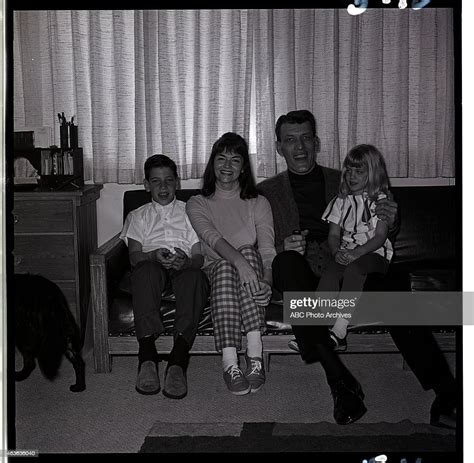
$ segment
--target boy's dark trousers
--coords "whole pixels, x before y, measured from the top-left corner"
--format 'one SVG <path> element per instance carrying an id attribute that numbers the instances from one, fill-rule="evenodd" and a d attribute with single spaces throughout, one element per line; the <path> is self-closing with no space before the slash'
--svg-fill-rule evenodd
<path id="1" fill-rule="evenodd" d="M 162 295 L 163 291 L 170 283 L 176 298 L 176 306 L 174 326 L 175 339 L 180 333 L 190 348 L 193 344 L 200 318 L 208 300 L 209 292 L 209 285 L 206 275 L 199 269 L 189 268 L 177 271 L 173 269 L 167 270 L 160 263 L 151 261 L 141 261 L 132 269 L 131 282 L 134 318 L 137 340 L 152 334 L 155 338 L 164 331 L 160 310 Z"/>

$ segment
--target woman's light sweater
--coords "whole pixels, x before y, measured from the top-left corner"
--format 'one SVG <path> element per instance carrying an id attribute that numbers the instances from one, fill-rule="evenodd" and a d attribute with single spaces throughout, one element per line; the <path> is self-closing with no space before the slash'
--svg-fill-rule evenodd
<path id="1" fill-rule="evenodd" d="M 200 239 L 205 260 L 204 268 L 216 260 L 223 258 L 213 249 L 218 239 L 223 238 L 237 250 L 244 245 L 256 245 L 262 258 L 264 268 L 271 268 L 271 264 L 276 254 L 274 243 L 273 218 L 271 208 L 267 199 L 260 195 L 256 198 L 246 200 L 240 199 L 240 186 L 230 191 L 220 189 L 216 184 L 216 191 L 212 196 L 206 197 L 202 195 L 194 196 L 187 201 L 186 210 L 192 225 Z"/>

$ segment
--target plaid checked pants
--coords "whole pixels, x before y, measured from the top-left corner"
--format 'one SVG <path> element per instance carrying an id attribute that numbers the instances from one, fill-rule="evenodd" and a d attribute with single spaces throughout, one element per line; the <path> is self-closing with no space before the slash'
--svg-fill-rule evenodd
<path id="1" fill-rule="evenodd" d="M 246 332 L 265 329 L 265 307 L 257 305 L 242 286 L 238 273 L 234 266 L 226 260 L 220 259 L 203 269 L 209 278 L 211 289 L 210 303 L 216 350 L 220 353 L 224 347 L 234 347 L 241 350 L 241 343 L 242 331 Z M 259 279 L 263 279 L 263 266 L 260 254 L 253 246 L 246 245 L 238 249 L 255 271 Z"/>

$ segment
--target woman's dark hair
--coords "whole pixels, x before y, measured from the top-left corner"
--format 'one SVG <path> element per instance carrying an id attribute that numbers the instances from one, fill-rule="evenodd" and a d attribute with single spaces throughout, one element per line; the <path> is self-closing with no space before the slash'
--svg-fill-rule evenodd
<path id="1" fill-rule="evenodd" d="M 171 169 L 174 175 L 175 179 L 178 177 L 177 172 L 177 167 L 174 161 L 169 158 L 168 156 L 160 154 L 155 154 L 157 155 L 153 155 L 146 160 L 144 166 L 145 180 L 149 180 L 151 169 L 156 167 L 160 168 L 167 167 Z"/>
<path id="2" fill-rule="evenodd" d="M 227 132 L 220 137 L 214 144 L 212 148 L 210 157 L 206 166 L 203 178 L 202 194 L 207 197 L 215 194 L 216 184 L 216 178 L 214 168 L 214 160 L 217 155 L 224 152 L 230 152 L 238 154 L 242 157 L 243 161 L 242 172 L 239 176 L 240 196 L 243 199 L 257 198 L 258 194 L 254 178 L 251 169 L 250 161 L 247 142 L 238 134 L 231 132 Z"/>

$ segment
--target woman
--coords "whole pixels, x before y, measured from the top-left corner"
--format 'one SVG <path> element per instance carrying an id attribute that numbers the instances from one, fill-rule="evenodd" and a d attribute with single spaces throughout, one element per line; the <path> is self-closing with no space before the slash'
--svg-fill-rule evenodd
<path id="1" fill-rule="evenodd" d="M 225 382 L 231 393 L 238 395 L 255 392 L 263 386 L 265 378 L 262 356 L 263 347 L 261 333 L 265 325 L 265 307 L 270 302 L 272 278 L 271 264 L 275 256 L 273 220 L 270 204 L 263 196 L 258 195 L 251 170 L 247 143 L 241 136 L 230 132 L 225 134 L 214 143 L 204 175 L 202 194 L 188 199 L 186 210 L 191 222 L 201 241 L 205 258 L 204 269 L 211 283 L 211 308 L 216 348 L 222 355 Z M 246 365 L 245 372 L 239 368 L 237 351 L 241 348 L 242 329 L 247 335 Z"/>

